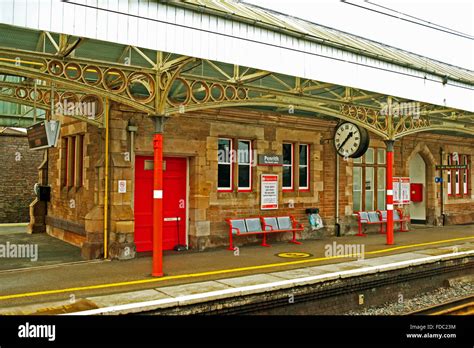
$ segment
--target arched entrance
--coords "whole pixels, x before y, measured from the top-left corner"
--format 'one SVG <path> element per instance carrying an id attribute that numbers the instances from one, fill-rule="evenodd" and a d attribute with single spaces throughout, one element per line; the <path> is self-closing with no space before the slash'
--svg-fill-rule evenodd
<path id="1" fill-rule="evenodd" d="M 416 189 L 415 187 L 421 188 L 421 201 L 414 201 L 414 196 L 412 192 L 412 201 L 410 204 L 410 214 L 412 223 L 426 223 L 426 218 L 427 214 L 426 207 L 427 203 L 426 176 L 427 171 L 426 168 L 426 164 L 422 156 L 418 152 L 410 159 L 409 166 L 409 172 L 410 182 L 412 186 L 412 191 Z"/>

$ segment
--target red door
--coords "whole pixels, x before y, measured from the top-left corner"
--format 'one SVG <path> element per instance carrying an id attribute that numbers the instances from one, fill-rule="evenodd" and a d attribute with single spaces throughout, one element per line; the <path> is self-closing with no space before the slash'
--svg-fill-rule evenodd
<path id="1" fill-rule="evenodd" d="M 182 158 L 178 158 L 164 157 L 163 186 L 163 250 L 171 250 L 178 244 L 186 245 L 186 188 L 187 166 L 186 159 Z M 152 242 L 153 216 L 152 212 L 153 202 L 153 157 L 137 156 L 135 164 L 135 242 L 138 252 L 148 251 L 152 251 Z"/>

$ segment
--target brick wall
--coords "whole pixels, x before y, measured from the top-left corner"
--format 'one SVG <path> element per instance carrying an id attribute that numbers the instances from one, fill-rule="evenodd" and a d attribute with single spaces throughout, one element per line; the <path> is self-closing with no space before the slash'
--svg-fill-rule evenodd
<path id="1" fill-rule="evenodd" d="M 335 180 L 336 156 L 332 138 L 336 122 L 288 115 L 283 116 L 270 113 L 235 108 L 210 110 L 181 114 L 169 119 L 164 125 L 164 156 L 176 156 L 189 158 L 189 198 L 188 207 L 189 247 L 200 250 L 228 244 L 228 228 L 224 219 L 229 217 L 283 214 L 291 214 L 308 226 L 305 208 L 319 207 L 326 227 L 318 231 L 304 234 L 309 239 L 334 234 L 336 191 Z M 260 211 L 260 174 L 279 174 L 281 184 L 282 167 L 253 167 L 253 192 L 217 192 L 217 149 L 219 137 L 251 140 L 258 154 L 282 154 L 282 142 L 310 144 L 310 189 L 305 192 L 297 190 L 279 193 L 279 210 Z M 104 131 L 77 121 L 63 124 L 61 136 L 79 133 L 85 134 L 85 184 L 79 189 L 60 187 L 61 167 L 61 149 L 51 149 L 49 166 L 53 197 L 48 214 L 60 219 L 68 220 L 85 225 L 86 238 L 82 247 L 88 257 L 97 257 L 101 251 L 103 227 L 104 165 Z M 134 179 L 133 156 L 130 161 L 124 161 L 124 153 L 130 151 L 131 141 L 127 126 L 131 118 L 138 127 L 133 148 L 135 155 L 153 156 L 153 137 L 154 129 L 151 117 L 134 111 L 125 106 L 113 103 L 110 115 L 110 162 L 109 183 L 110 191 L 109 230 L 111 254 L 119 257 L 127 247 L 133 249 L 134 234 L 133 187 Z M 419 152 L 427 164 L 428 223 L 439 223 L 440 207 L 439 186 L 434 185 L 434 165 L 438 164 L 437 149 L 442 145 L 448 153 L 454 151 L 474 155 L 474 141 L 469 139 L 429 134 L 418 134 L 396 142 L 394 176 L 408 176 L 410 157 Z M 340 157 L 339 212 L 342 234 L 355 233 L 357 224 L 352 212 L 352 160 L 345 161 Z M 458 218 L 474 210 L 473 200 L 471 196 L 461 201 L 446 200 L 445 213 L 450 216 L 453 223 L 466 222 L 468 218 Z M 127 180 L 127 194 L 121 194 L 117 192 L 117 180 Z M 372 135 L 371 146 L 384 147 L 383 141 Z M 75 198 L 76 208 L 72 210 L 67 202 Z M 283 239 L 289 236 L 275 235 L 269 239 Z M 240 242 L 256 241 L 257 237 L 250 237 Z"/>
<path id="2" fill-rule="evenodd" d="M 29 221 L 29 205 L 35 197 L 33 191 L 33 186 L 38 180 L 38 168 L 43 160 L 44 150 L 34 151 L 29 150 L 28 142 L 26 135 L 14 134 L 8 134 L 8 128 L 4 133 L 0 133 L 0 161 L 1 165 L 0 176 L 0 223 L 16 223 Z"/>

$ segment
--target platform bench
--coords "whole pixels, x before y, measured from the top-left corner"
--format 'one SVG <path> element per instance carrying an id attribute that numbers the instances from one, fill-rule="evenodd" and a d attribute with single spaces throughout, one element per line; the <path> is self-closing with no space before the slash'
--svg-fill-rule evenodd
<path id="1" fill-rule="evenodd" d="M 361 211 L 357 212 L 358 226 L 358 232 L 355 236 L 368 236 L 362 232 L 362 224 L 375 224 L 380 225 L 380 229 L 379 233 L 384 234 L 386 233 L 382 227 L 387 224 L 387 211 L 376 210 L 378 211 L 366 211 L 368 212 Z M 411 220 L 409 215 L 403 215 L 403 211 L 400 209 L 394 209 L 393 213 L 393 217 L 394 223 L 400 223 L 400 228 L 397 232 L 408 232 L 408 229 L 404 229 L 403 224 Z"/>
<path id="2" fill-rule="evenodd" d="M 400 223 L 400 228 L 397 232 L 409 232 L 408 228 L 404 228 L 404 224 L 407 225 L 405 224 L 411 220 L 409 219 L 411 219 L 409 215 L 404 215 L 402 210 L 400 209 L 394 209 L 393 213 L 393 217 L 394 223 Z M 386 223 L 387 221 L 387 211 L 383 210 L 385 211 L 379 211 L 382 221 Z M 381 229 L 380 233 L 385 233 L 382 228 Z"/>
<path id="3" fill-rule="evenodd" d="M 296 240 L 296 232 L 303 231 L 305 227 L 292 216 L 266 216 L 264 217 L 255 217 L 245 218 L 225 219 L 229 226 L 229 245 L 228 250 L 234 250 L 233 239 L 236 236 L 261 234 L 263 237 L 261 246 L 270 247 L 266 240 L 266 235 L 270 233 L 274 233 L 293 232 L 293 238 L 288 242 L 296 244 L 302 244 Z"/>
<path id="4" fill-rule="evenodd" d="M 380 225 L 381 232 L 382 230 L 382 225 L 387 222 L 382 221 L 380 213 L 377 211 L 358 211 L 360 212 L 356 212 L 357 216 L 358 228 L 358 232 L 355 236 L 368 236 L 362 232 L 362 225 L 365 224 L 372 225 L 372 224 L 376 225 Z"/>

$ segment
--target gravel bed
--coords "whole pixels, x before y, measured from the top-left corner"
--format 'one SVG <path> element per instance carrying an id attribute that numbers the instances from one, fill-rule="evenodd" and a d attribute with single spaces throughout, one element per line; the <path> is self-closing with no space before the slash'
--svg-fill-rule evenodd
<path id="1" fill-rule="evenodd" d="M 463 282 L 452 284 L 452 287 L 440 288 L 434 291 L 423 293 L 413 298 L 405 299 L 400 298 L 400 302 L 387 302 L 380 306 L 376 306 L 365 308 L 359 311 L 351 311 L 344 314 L 347 315 L 402 315 L 413 311 L 425 309 L 431 306 L 451 301 L 472 295 L 474 295 L 474 284 Z"/>

